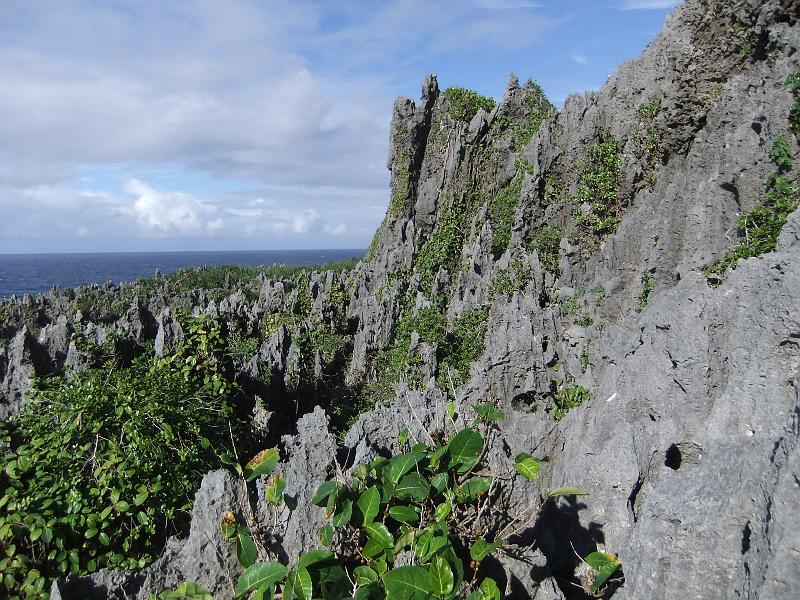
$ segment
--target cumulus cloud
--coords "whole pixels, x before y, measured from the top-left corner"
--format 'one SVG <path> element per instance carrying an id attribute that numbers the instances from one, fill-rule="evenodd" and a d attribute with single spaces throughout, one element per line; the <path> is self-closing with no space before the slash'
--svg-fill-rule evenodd
<path id="1" fill-rule="evenodd" d="M 124 192 L 138 196 L 133 205 L 133 212 L 138 222 L 151 233 L 162 236 L 173 235 L 199 235 L 219 230 L 224 224 L 222 220 L 216 217 L 217 208 L 190 195 L 180 192 L 160 192 L 134 178 L 125 184 Z"/>

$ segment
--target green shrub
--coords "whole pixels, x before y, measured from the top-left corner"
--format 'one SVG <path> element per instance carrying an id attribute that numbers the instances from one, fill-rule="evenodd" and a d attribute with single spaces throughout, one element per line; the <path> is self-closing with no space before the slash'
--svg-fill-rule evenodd
<path id="1" fill-rule="evenodd" d="M 739 244 L 730 250 L 720 259 L 703 269 L 711 284 L 718 284 L 725 273 L 736 266 L 740 260 L 760 255 L 775 250 L 780 233 L 789 215 L 797 208 L 800 197 L 800 189 L 797 179 L 781 173 L 792 168 L 791 158 L 786 153 L 780 140 L 777 138 L 770 156 L 778 167 L 778 173 L 772 175 L 767 182 L 767 190 L 763 201 L 752 210 L 740 216 L 737 222 L 738 233 L 742 239 Z"/>
<path id="2" fill-rule="evenodd" d="M 511 515 L 491 506 L 516 476 L 529 481 L 537 480 L 541 467 L 539 460 L 524 452 L 516 456 L 513 473 L 490 472 L 486 459 L 490 436 L 496 435 L 497 424 L 505 415 L 492 403 L 473 406 L 475 417 L 470 426 L 448 434 L 445 430 L 429 434 L 429 443 L 408 444 L 408 429 L 401 432 L 396 455 L 357 465 L 348 479 L 340 474 L 320 485 L 311 502 L 323 509 L 329 522 L 320 529 L 321 548 L 305 552 L 291 569 L 274 560 L 258 562 L 259 537 L 252 534 L 254 523 L 237 523 L 232 513 L 227 513 L 220 525 L 222 535 L 236 546 L 239 559 L 245 569 L 236 584 L 236 597 L 299 599 L 420 600 L 466 598 L 470 600 L 501 600 L 499 585 L 481 569 L 485 560 L 505 546 L 510 538 L 529 527 L 549 500 L 560 496 L 586 495 L 586 491 L 571 485 L 552 489 L 523 514 Z M 244 468 L 234 463 L 237 474 L 247 481 L 271 474 L 277 462 L 277 450 L 271 449 L 260 454 Z M 597 573 L 590 587 L 597 592 L 621 566 L 615 555 L 594 553 L 586 557 Z M 285 482 L 280 476 L 269 479 L 264 496 L 276 509 L 283 504 Z M 186 582 L 178 590 L 163 593 L 159 598 L 169 600 L 181 591 L 189 597 L 208 600 L 207 591 Z M 447 410 L 448 421 L 452 426 L 457 408 L 452 403 Z"/>
<path id="3" fill-rule="evenodd" d="M 638 111 L 640 116 L 644 119 L 652 120 L 660 113 L 661 109 L 661 105 L 659 100 L 655 99 L 648 103 L 643 104 L 639 107 Z"/>
<path id="4" fill-rule="evenodd" d="M 519 202 L 524 172 L 520 169 L 508 185 L 490 199 L 488 209 L 488 214 L 492 229 L 492 243 L 491 248 L 495 259 L 499 258 L 506 250 L 510 241 L 517 206 Z"/>
<path id="5" fill-rule="evenodd" d="M 424 287 L 430 288 L 440 267 L 452 273 L 456 270 L 457 264 L 464 242 L 465 233 L 464 228 L 465 214 L 456 203 L 454 202 L 445 208 L 431 235 L 423 244 L 415 260 L 414 267 L 420 278 Z"/>
<path id="6" fill-rule="evenodd" d="M 447 102 L 448 112 L 455 120 L 469 123 L 478 111 L 480 109 L 490 112 L 495 106 L 495 101 L 491 98 L 479 94 L 471 90 L 458 87 L 450 87 L 445 90 L 443 95 Z"/>
<path id="7" fill-rule="evenodd" d="M 784 134 L 779 134 L 775 139 L 771 150 L 769 156 L 773 163 L 778 167 L 779 173 L 790 170 L 793 164 L 789 143 Z"/>
<path id="8" fill-rule="evenodd" d="M 554 118 L 556 110 L 545 95 L 541 87 L 530 79 L 520 91 L 524 96 L 521 103 L 522 114 L 512 118 L 506 115 L 501 115 L 493 125 L 504 132 L 504 136 L 510 138 L 516 148 L 521 148 L 528 144 L 533 137 L 538 132 L 541 125 L 544 121 L 550 121 Z"/>
<path id="9" fill-rule="evenodd" d="M 561 420 L 570 410 L 579 406 L 590 399 L 590 395 L 589 390 L 580 385 L 576 385 L 568 388 L 559 388 L 554 397 L 554 405 L 550 412 L 551 416 L 557 421 Z"/>
<path id="10" fill-rule="evenodd" d="M 788 117 L 790 130 L 796 137 L 800 137 L 800 75 L 796 74 L 789 75 L 784 83 L 784 87 L 790 90 L 794 98 L 794 102 L 790 109 L 790 112 Z"/>
<path id="11" fill-rule="evenodd" d="M 543 225 L 532 232 L 528 246 L 529 250 L 534 250 L 538 253 L 539 259 L 543 269 L 558 275 L 559 271 L 559 252 L 562 233 L 558 228 L 551 225 Z"/>
<path id="12" fill-rule="evenodd" d="M 111 360 L 101 367 L 75 374 L 68 379 L 58 377 L 38 381 L 25 409 L 6 424 L 0 424 L 0 443 L 8 446 L 0 462 L 0 570 L 3 574 L 0 591 L 5 597 L 47 598 L 49 580 L 67 574 L 82 575 L 104 568 L 138 569 L 149 563 L 167 536 L 186 529 L 193 496 L 203 474 L 218 464 L 217 454 L 229 439 L 228 423 L 232 413 L 227 398 L 235 391 L 225 374 L 223 343 L 219 326 L 201 318 L 185 324 L 186 337 L 176 353 L 160 359 L 147 352 L 135 357 L 128 366 Z"/>
<path id="13" fill-rule="evenodd" d="M 590 209 L 588 213 L 578 212 L 578 221 L 583 229 L 596 235 L 604 235 L 615 232 L 620 221 L 621 210 L 619 194 L 619 173 L 622 163 L 620 143 L 615 139 L 611 138 L 590 148 L 583 169 L 577 194 L 571 200 L 582 204 L 587 203 Z"/>
<path id="14" fill-rule="evenodd" d="M 440 345 L 438 355 L 438 377 L 441 383 L 451 383 L 450 378 L 454 374 L 453 384 L 458 385 L 467 379 L 470 365 L 482 356 L 485 346 L 485 337 L 487 329 L 488 306 L 468 310 L 454 320 L 452 331 L 446 337 L 444 343 Z"/>
<path id="15" fill-rule="evenodd" d="M 648 273 L 646 273 L 641 276 L 642 290 L 639 299 L 638 308 L 641 312 L 647 305 L 649 301 L 649 298 L 653 288 L 652 276 Z"/>

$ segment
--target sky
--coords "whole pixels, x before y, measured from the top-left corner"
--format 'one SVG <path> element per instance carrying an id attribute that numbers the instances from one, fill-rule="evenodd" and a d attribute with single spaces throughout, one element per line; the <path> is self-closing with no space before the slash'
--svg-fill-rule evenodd
<path id="1" fill-rule="evenodd" d="M 387 159 L 391 107 L 396 96 L 418 97 L 426 74 L 437 73 L 441 89 L 457 84 L 500 100 L 511 73 L 536 80 L 557 107 L 570 94 L 599 88 L 620 62 L 636 57 L 656 35 L 676 0 L 183 0 L 1 0 L 0 13 L 0 253 L 201 250 L 251 250 L 366 247 L 384 215 L 389 199 Z"/>

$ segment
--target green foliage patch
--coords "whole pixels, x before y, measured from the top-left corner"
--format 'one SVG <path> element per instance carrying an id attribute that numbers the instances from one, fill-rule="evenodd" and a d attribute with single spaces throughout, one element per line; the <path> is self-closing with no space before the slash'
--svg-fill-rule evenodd
<path id="1" fill-rule="evenodd" d="M 501 550 L 511 537 L 530 526 L 550 498 L 588 494 L 585 490 L 568 485 L 546 491 L 540 502 L 518 516 L 490 509 L 492 501 L 501 495 L 506 482 L 517 477 L 532 482 L 539 477 L 541 462 L 526 452 L 517 455 L 512 473 L 491 473 L 486 460 L 488 445 L 504 415 L 492 402 L 473 406 L 475 417 L 467 427 L 429 433 L 429 443 L 409 444 L 407 430 L 400 434 L 397 453 L 389 458 L 380 456 L 370 462 L 357 465 L 349 478 L 340 474 L 320 485 L 311 502 L 323 510 L 328 521 L 320 530 L 321 548 L 304 552 L 291 569 L 275 560 L 258 560 L 258 549 L 263 547 L 251 523 L 239 524 L 229 511 L 219 526 L 223 536 L 237 547 L 237 555 L 244 569 L 236 584 L 236 598 L 259 599 L 279 597 L 294 600 L 337 600 L 348 598 L 363 600 L 431 600 L 436 599 L 501 600 L 499 585 L 480 568 L 486 559 Z M 191 598 L 208 600 L 208 592 L 188 582 L 175 590 L 162 593 L 159 600 L 170 600 L 180 589 Z M 599 573 L 594 582 L 598 590 L 613 573 L 606 558 L 589 555 Z M 284 503 L 282 487 L 270 496 L 276 509 Z M 452 403 L 446 416 L 452 425 L 457 411 Z M 247 470 L 232 462 L 237 474 L 244 479 Z M 263 477 L 271 475 L 274 463 L 259 471 Z"/>
<path id="2" fill-rule="evenodd" d="M 740 260 L 764 254 L 775 250 L 780 233 L 788 217 L 798 206 L 800 199 L 800 188 L 797 178 L 782 173 L 792 168 L 792 164 L 785 137 L 777 137 L 770 155 L 778 167 L 778 172 L 771 175 L 766 184 L 767 189 L 763 201 L 752 210 L 741 215 L 737 221 L 738 232 L 741 238 L 740 242 L 720 259 L 703 269 L 711 284 L 719 284 L 724 274 L 729 270 L 735 268 Z"/>
<path id="3" fill-rule="evenodd" d="M 578 225 L 587 232 L 599 236 L 615 232 L 621 219 L 621 210 L 619 194 L 619 174 L 622 163 L 620 143 L 611 136 L 605 141 L 590 148 L 584 164 L 577 193 L 572 200 L 588 207 L 589 211 L 577 210 Z"/>
<path id="4" fill-rule="evenodd" d="M 455 120 L 469 123 L 478 111 L 482 109 L 489 113 L 494 108 L 495 104 L 494 99 L 479 94 L 471 90 L 459 87 L 449 87 L 444 91 L 443 96 L 447 102 L 448 112 Z"/>
<path id="5" fill-rule="evenodd" d="M 562 233 L 560 229 L 551 225 L 544 225 L 534 230 L 530 235 L 527 246 L 530 251 L 536 251 L 543 269 L 551 272 L 557 276 L 559 272 L 559 250 Z"/>
<path id="6" fill-rule="evenodd" d="M 579 385 L 568 387 L 560 387 L 554 396 L 554 405 L 550 412 L 551 416 L 557 421 L 561 420 L 570 410 L 579 406 L 590 399 L 590 395 L 589 390 Z"/>
<path id="7" fill-rule="evenodd" d="M 495 259 L 499 258 L 506 250 L 510 241 L 516 210 L 520 197 L 524 172 L 520 169 L 510 183 L 490 199 L 488 207 L 488 214 L 492 229 L 492 243 L 491 248 Z"/>
<path id="8" fill-rule="evenodd" d="M 0 463 L 0 570 L 3 574 L 0 590 L 6 598 L 47 598 L 49 580 L 66 574 L 83 575 L 104 568 L 138 569 L 149 563 L 167 535 L 183 531 L 187 525 L 192 499 L 203 474 L 218 464 L 217 453 L 225 448 L 232 411 L 227 399 L 236 391 L 226 375 L 224 344 L 219 326 L 203 318 L 184 323 L 185 339 L 175 354 L 160 358 L 144 351 L 127 365 L 114 361 L 69 377 L 39 380 L 24 410 L 0 427 L 0 443 L 7 446 Z"/>

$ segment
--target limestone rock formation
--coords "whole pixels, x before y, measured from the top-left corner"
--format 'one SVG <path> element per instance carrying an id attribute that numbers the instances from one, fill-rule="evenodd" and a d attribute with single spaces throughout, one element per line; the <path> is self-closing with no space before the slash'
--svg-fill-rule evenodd
<path id="1" fill-rule="evenodd" d="M 420 103 L 402 97 L 394 104 L 388 165 L 392 173 L 391 204 L 366 258 L 350 274 L 312 273 L 298 285 L 261 279 L 248 289 L 230 285 L 218 299 L 201 290 L 172 296 L 163 288 L 130 301 L 131 288 L 56 291 L 36 299 L 0 302 L 0 333 L 11 340 L 0 352 L 0 417 L 19 411 L 29 378 L 69 364 L 71 331 L 100 338 L 109 333 L 168 348 L 180 335 L 171 316 L 177 309 L 214 314 L 244 330 L 264 332 L 259 347 L 240 361 L 238 379 L 271 410 L 267 427 L 284 450 L 288 505 L 276 513 L 260 499 L 255 507 L 274 554 L 289 562 L 315 545 L 322 514 L 307 501 L 328 473 L 390 451 L 402 427 L 420 441 L 439 423 L 450 400 L 462 410 L 487 399 L 498 402 L 508 416 L 490 450 L 491 463 L 506 469 L 518 451 L 549 457 L 533 489 L 513 479 L 502 508 L 521 512 L 550 487 L 576 483 L 591 493 L 578 501 L 549 502 L 536 522 L 510 540 L 496 567 L 508 597 L 579 598 L 580 557 L 598 549 L 620 553 L 625 583 L 608 592 L 615 598 L 793 598 L 799 586 L 800 450 L 800 212 L 789 215 L 774 251 L 742 260 L 722 277 L 710 277 L 707 267 L 747 239 L 736 220 L 762 203 L 779 169 L 769 154 L 782 136 L 795 163 L 800 153 L 788 116 L 799 100 L 784 82 L 800 73 L 800 6 L 793 0 L 687 0 L 669 17 L 663 31 L 637 60 L 622 65 L 599 91 L 570 97 L 557 112 L 534 83 L 511 81 L 502 103 L 464 114 L 432 76 L 424 81 Z M 241 490 L 224 474 L 212 473 L 198 492 L 190 539 L 170 542 L 161 559 L 137 575 L 98 573 L 80 584 L 101 586 L 109 598 L 138 597 L 187 577 L 209 587 L 219 599 L 233 596 L 226 578 L 236 567 L 213 535 L 222 505 L 242 506 Z M 339 449 L 329 419 L 355 398 L 384 401 L 356 418 Z M 581 388 L 590 398 L 557 420 L 553 416 L 567 392 Z M 74 581 L 56 584 L 62 599 L 90 597 Z"/>

